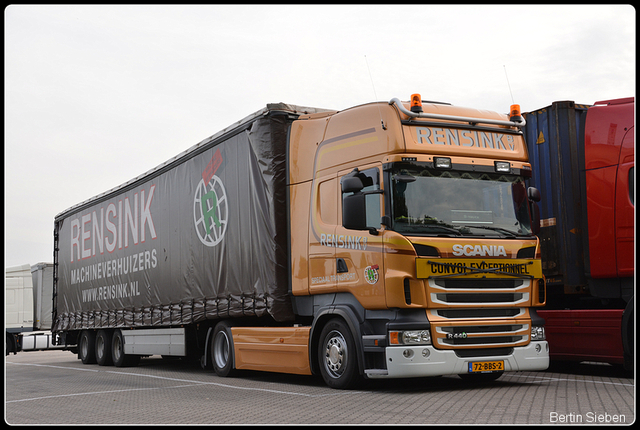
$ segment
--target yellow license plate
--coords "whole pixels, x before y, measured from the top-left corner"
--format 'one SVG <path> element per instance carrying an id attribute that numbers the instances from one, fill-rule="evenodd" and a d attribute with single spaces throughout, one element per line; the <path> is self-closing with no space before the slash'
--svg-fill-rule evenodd
<path id="1" fill-rule="evenodd" d="M 482 373 L 493 372 L 504 371 L 504 361 L 487 361 L 483 362 L 469 362 L 468 373 Z"/>

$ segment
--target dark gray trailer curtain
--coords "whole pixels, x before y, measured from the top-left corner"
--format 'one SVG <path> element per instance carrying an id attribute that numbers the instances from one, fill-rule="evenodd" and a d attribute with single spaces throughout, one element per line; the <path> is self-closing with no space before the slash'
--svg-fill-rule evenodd
<path id="1" fill-rule="evenodd" d="M 53 331 L 106 327 L 145 327 L 187 324 L 218 318 L 271 315 L 277 321 L 292 320 L 293 315 L 288 289 L 286 178 L 286 138 L 291 119 L 284 113 L 270 112 L 241 127 L 207 142 L 161 169 L 113 192 L 60 214 L 55 221 L 58 249 L 56 257 L 57 272 Z"/>

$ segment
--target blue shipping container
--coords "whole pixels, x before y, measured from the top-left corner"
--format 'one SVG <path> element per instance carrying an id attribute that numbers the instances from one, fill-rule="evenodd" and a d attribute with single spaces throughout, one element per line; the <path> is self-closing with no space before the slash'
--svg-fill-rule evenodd
<path id="1" fill-rule="evenodd" d="M 540 236 L 543 258 L 543 271 L 546 277 L 548 286 L 564 285 L 566 293 L 582 291 L 586 283 L 585 273 L 588 269 L 587 240 L 587 223 L 584 150 L 584 126 L 588 105 L 577 105 L 571 101 L 559 101 L 550 106 L 531 112 L 525 113 L 526 125 L 524 129 L 532 170 L 530 185 L 539 189 L 541 194 L 540 209 L 541 227 Z"/>

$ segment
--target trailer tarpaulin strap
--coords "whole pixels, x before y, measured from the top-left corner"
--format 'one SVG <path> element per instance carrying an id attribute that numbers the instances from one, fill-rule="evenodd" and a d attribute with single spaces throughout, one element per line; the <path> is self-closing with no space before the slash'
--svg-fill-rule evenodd
<path id="1" fill-rule="evenodd" d="M 102 197 L 58 215 L 55 226 L 58 237 L 56 294 L 57 306 L 53 331 L 106 327 L 165 326 L 194 323 L 207 319 L 246 315 L 257 316 L 270 315 L 278 321 L 291 320 L 293 315 L 288 289 L 287 261 L 286 154 L 287 116 L 272 112 L 253 121 L 242 128 L 213 138 L 164 167 Z"/>

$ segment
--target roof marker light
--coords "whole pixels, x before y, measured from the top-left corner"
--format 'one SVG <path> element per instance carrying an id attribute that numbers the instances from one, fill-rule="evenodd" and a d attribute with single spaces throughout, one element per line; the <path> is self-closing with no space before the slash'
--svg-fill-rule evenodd
<path id="1" fill-rule="evenodd" d="M 422 105 L 421 95 L 419 94 L 412 94 L 411 97 L 411 104 L 410 108 L 411 112 L 414 112 L 418 113 L 423 112 Z"/>

